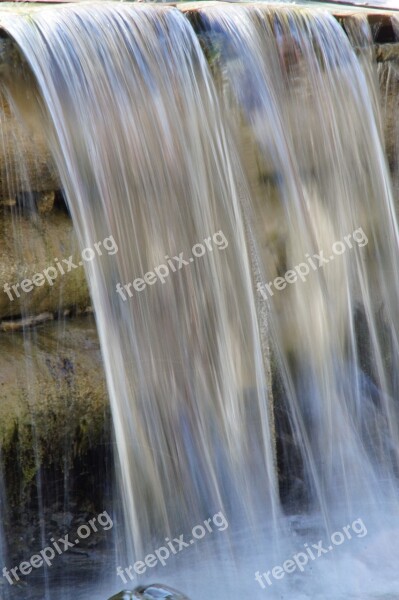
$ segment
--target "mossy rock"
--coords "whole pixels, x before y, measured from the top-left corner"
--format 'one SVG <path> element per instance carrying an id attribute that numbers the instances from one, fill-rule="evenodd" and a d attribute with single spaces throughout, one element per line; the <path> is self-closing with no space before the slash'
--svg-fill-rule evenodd
<path id="1" fill-rule="evenodd" d="M 100 443 L 109 443 L 109 405 L 97 333 L 93 317 L 82 317 L 61 322 L 47 323 L 32 330 L 0 335 L 0 441 L 9 503 L 13 506 L 29 501 L 31 487 L 39 470 L 66 472 Z"/>

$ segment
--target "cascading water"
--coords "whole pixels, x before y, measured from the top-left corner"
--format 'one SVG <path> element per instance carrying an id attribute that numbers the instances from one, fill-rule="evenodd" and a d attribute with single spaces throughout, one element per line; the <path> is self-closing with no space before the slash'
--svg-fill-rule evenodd
<path id="1" fill-rule="evenodd" d="M 230 148 L 205 61 L 189 23 L 179 11 L 101 5 L 35 15 L 34 23 L 8 16 L 4 23 L 29 59 L 57 132 L 57 163 L 83 247 L 111 234 L 117 239 L 118 253 L 107 262 L 90 263 L 89 273 L 112 405 L 129 535 L 137 557 L 150 550 L 151 541 L 160 529 L 164 536 L 193 526 L 213 511 L 224 510 L 238 519 L 253 515 L 258 503 L 272 518 L 277 509 L 277 492 L 268 404 L 269 399 L 250 272 L 245 231 L 234 173 L 240 168 Z M 167 260 L 165 256 L 189 255 L 190 247 L 210 237 L 213 243 L 206 255 L 144 293 L 117 295 L 116 284 L 130 282 Z M 260 427 L 241 427 L 247 421 Z"/>
<path id="2" fill-rule="evenodd" d="M 124 509 L 123 564 L 130 564 L 219 511 L 227 517 L 228 529 L 189 548 L 167 570 L 147 571 L 144 581 L 155 576 L 185 590 L 190 599 L 265 598 L 396 598 L 399 589 L 392 560 L 397 536 L 388 535 L 397 525 L 398 382 L 395 368 L 398 358 L 398 229 L 391 183 L 383 150 L 372 63 L 359 60 L 339 24 L 328 13 L 287 7 L 204 6 L 186 15 L 175 8 L 92 3 L 30 11 L 29 16 L 3 11 L 0 24 L 15 40 L 30 65 L 41 93 L 40 110 L 81 246 L 88 247 L 112 234 L 119 252 L 85 264 L 100 337 L 118 450 L 118 481 Z M 267 587 L 254 582 L 254 571 L 266 571 L 357 518 L 367 522 L 369 533 L 313 563 L 306 574 L 300 569 Z M 368 38 L 362 19 L 350 39 Z M 259 167 L 257 186 L 252 183 L 253 156 Z M 284 518 L 280 496 L 287 511 L 308 516 Z M 213 80 L 198 39 L 202 42 L 213 71 Z"/>
<path id="3" fill-rule="evenodd" d="M 307 492 L 320 508 L 330 509 L 342 500 L 349 505 L 369 494 L 373 498 L 381 477 L 390 487 L 397 467 L 397 408 L 393 400 L 397 395 L 397 380 L 391 369 L 397 358 L 398 343 L 396 330 L 398 282 L 395 266 L 397 262 L 398 232 L 391 187 L 366 78 L 343 31 L 334 18 L 288 10 L 284 11 L 229 9 L 218 7 L 202 11 L 205 32 L 218 34 L 221 62 L 237 99 L 252 127 L 254 136 L 267 166 L 278 174 L 283 223 L 278 233 L 284 238 L 279 262 L 273 261 L 264 253 L 267 280 L 305 261 L 303 278 L 307 280 L 280 291 L 260 286 L 263 296 L 270 299 L 274 345 L 294 436 L 298 440 Z M 375 248 L 375 259 L 371 260 L 363 249 L 342 245 L 340 241 L 360 227 L 367 233 L 357 233 L 361 247 L 369 243 Z M 264 225 L 268 211 L 257 205 L 256 238 L 265 242 Z M 329 255 L 335 242 L 339 245 L 340 259 Z M 315 278 L 305 272 L 315 268 L 322 267 Z M 367 337 L 370 343 L 360 348 L 359 336 Z M 309 259 L 321 250 L 325 257 Z M 388 346 L 390 350 L 389 362 L 385 359 Z M 396 484 L 390 493 L 396 496 Z"/>

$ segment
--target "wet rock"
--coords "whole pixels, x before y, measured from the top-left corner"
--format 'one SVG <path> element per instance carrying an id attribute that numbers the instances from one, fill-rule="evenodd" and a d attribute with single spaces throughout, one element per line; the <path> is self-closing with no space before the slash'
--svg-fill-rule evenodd
<path id="1" fill-rule="evenodd" d="M 378 63 L 378 74 L 382 100 L 381 103 L 381 113 L 384 131 L 385 150 L 391 170 L 392 170 L 395 184 L 397 185 L 398 181 L 398 148 L 399 132 L 397 115 L 398 107 L 399 77 L 399 50 L 393 52 L 392 44 L 384 48 L 384 57 L 380 54 L 380 60 Z M 399 48 L 399 44 L 395 44 L 395 50 Z"/>
<path id="2" fill-rule="evenodd" d="M 393 61 L 397 61 L 399 58 L 399 44 L 397 43 L 385 44 L 375 44 L 375 48 L 376 58 L 377 62 Z"/>
<path id="3" fill-rule="evenodd" d="M 188 598 L 176 590 L 172 589 L 167 586 L 159 584 L 154 584 L 147 587 L 140 587 L 135 589 L 136 599 L 149 600 L 163 599 L 168 600 L 188 600 Z"/>
<path id="4" fill-rule="evenodd" d="M 10 109 L 7 99 L 0 92 L 0 111 L 2 142 L 0 149 L 0 198 L 4 199 L 13 198 L 19 193 L 31 189 L 38 193 L 42 192 L 51 193 L 60 187 L 59 177 L 43 132 L 43 127 L 39 124 L 33 129 L 29 127 Z M 29 105 L 30 97 L 28 89 L 23 89 L 20 95 L 26 98 L 25 103 Z"/>
<path id="5" fill-rule="evenodd" d="M 48 191 L 46 192 L 41 192 L 37 193 L 36 202 L 37 208 L 40 214 L 45 214 L 49 212 L 53 209 L 55 199 L 55 191 Z"/>
<path id="6" fill-rule="evenodd" d="M 69 529 L 70 529 L 74 518 L 74 515 L 70 512 L 54 512 L 51 516 L 51 521 L 55 523 L 58 527 L 65 526 Z"/>
<path id="7" fill-rule="evenodd" d="M 121 592 L 109 599 L 110 600 L 183 600 L 188 600 L 188 597 L 175 590 L 167 586 L 160 584 L 153 584 L 148 586 L 139 586 L 133 591 L 126 590 Z"/>
<path id="8" fill-rule="evenodd" d="M 8 198 L 4 198 L 0 200 L 0 206 L 5 207 L 15 207 L 16 205 L 16 198 L 14 197 L 10 197 Z"/>
<path id="9" fill-rule="evenodd" d="M 37 328 L 0 335 L 0 354 L 2 358 L 0 369 L 0 442 L 2 449 L 4 477 L 7 483 L 9 506 L 16 511 L 35 494 L 35 479 L 38 471 L 67 473 L 95 448 L 104 443 L 104 429 L 109 419 L 107 394 L 97 333 L 93 317 L 83 317 L 65 321 L 61 327 L 59 321 L 44 323 Z M 91 473 L 85 473 L 84 478 L 79 484 L 82 489 L 85 481 L 90 485 Z M 58 520 L 60 511 L 55 511 L 48 521 Z"/>
<path id="10" fill-rule="evenodd" d="M 31 285 L 31 290 L 25 293 L 20 285 L 25 280 L 25 287 L 38 274 L 42 274 L 50 267 L 56 267 L 56 258 L 62 266 L 66 264 L 62 262 L 72 256 L 74 264 L 78 265 L 80 258 L 79 248 L 71 220 L 65 213 L 55 209 L 48 214 L 33 219 L 26 215 L 22 215 L 17 212 L 10 214 L 10 209 L 0 215 L 0 253 L 2 257 L 0 265 L 0 320 L 9 317 L 24 317 L 53 312 L 62 313 L 63 309 L 74 307 L 86 308 L 91 303 L 83 265 L 68 272 L 66 268 L 63 276 L 59 271 L 51 286 L 43 277 L 39 285 Z"/>
<path id="11" fill-rule="evenodd" d="M 40 93 L 35 79 L 25 59 L 14 40 L 2 33 L 0 40 L 0 75 L 3 86 L 1 92 L 0 111 L 2 142 L 0 149 L 0 197 L 13 197 L 19 192 L 29 190 L 51 192 L 59 187 L 59 179 L 50 151 L 47 140 L 48 123 L 47 114 L 43 109 Z M 47 197 L 45 204 L 49 201 Z"/>
<path id="12" fill-rule="evenodd" d="M 54 319 L 54 315 L 51 313 L 42 313 L 38 315 L 15 320 L 5 320 L 0 323 L 0 331 L 7 332 L 11 332 L 15 331 L 22 330 L 27 327 L 31 327 L 47 321 L 50 321 Z"/>
<path id="13" fill-rule="evenodd" d="M 56 191 L 23 191 L 17 193 L 15 203 L 21 212 L 32 213 L 38 212 L 40 214 L 44 215 L 50 213 L 54 206 L 56 195 Z M 3 202 L 3 206 L 7 206 L 7 204 Z"/>

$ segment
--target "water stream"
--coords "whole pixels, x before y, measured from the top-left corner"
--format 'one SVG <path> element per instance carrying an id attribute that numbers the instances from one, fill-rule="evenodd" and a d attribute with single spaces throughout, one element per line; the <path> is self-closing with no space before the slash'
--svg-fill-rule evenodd
<path id="1" fill-rule="evenodd" d="M 118 251 L 85 264 L 99 334 L 113 419 L 117 456 L 118 495 L 123 505 L 123 533 L 118 540 L 120 565 L 128 565 L 219 512 L 229 521 L 168 562 L 132 582 L 159 579 L 185 591 L 192 600 L 239 598 L 398 598 L 399 588 L 393 557 L 398 550 L 398 375 L 398 227 L 394 195 L 384 152 L 374 67 L 367 53 L 357 56 L 340 24 L 326 12 L 288 7 L 204 6 L 188 16 L 176 8 L 102 2 L 1 14 L 1 24 L 16 41 L 36 78 L 40 95 L 36 108 L 49 140 L 81 249 L 113 235 Z M 270 585 L 255 582 L 255 572 L 267 570 L 358 519 L 367 526 L 330 554 Z M 104 597 L 122 586 L 112 563 L 101 582 Z M 367 26 L 361 19 L 353 25 L 352 39 L 368 39 Z M 45 598 L 68 597 L 66 592 L 47 590 Z M 32 109 L 20 105 L 22 119 Z"/>

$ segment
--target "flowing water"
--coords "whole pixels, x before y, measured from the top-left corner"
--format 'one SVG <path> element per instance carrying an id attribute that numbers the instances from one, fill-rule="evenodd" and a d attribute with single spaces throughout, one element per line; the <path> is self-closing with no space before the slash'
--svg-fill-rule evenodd
<path id="1" fill-rule="evenodd" d="M 86 265 L 106 373 L 118 454 L 117 474 L 124 517 L 120 564 L 129 565 L 165 543 L 165 537 L 178 537 L 217 512 L 224 513 L 230 526 L 210 535 L 155 572 L 157 578 L 183 590 L 192 598 L 396 598 L 399 590 L 393 557 L 397 551 L 398 381 L 398 228 L 394 198 L 383 148 L 374 68 L 367 53 L 368 27 L 361 19 L 353 24 L 351 39 L 367 40 L 359 58 L 341 27 L 328 13 L 287 7 L 207 6 L 187 16 L 175 8 L 103 3 L 34 10 L 27 15 L 3 11 L 0 21 L 24 54 L 36 79 L 41 97 L 35 106 L 47 133 L 82 249 L 112 235 L 119 251 Z M 297 572 L 265 589 L 253 580 L 255 571 L 267 571 L 304 548 L 359 518 L 368 526 L 354 540 L 312 564 L 307 573 Z M 118 588 L 112 564 L 104 577 L 102 595 Z M 269 283 L 291 270 L 291 282 Z M 32 107 L 19 106 L 25 119 Z"/>
<path id="2" fill-rule="evenodd" d="M 343 31 L 332 17 L 309 16 L 287 11 L 262 19 L 262 12 L 218 9 L 204 11 L 210 30 L 229 34 L 220 52 L 222 57 L 229 53 L 226 75 L 247 115 L 268 166 L 279 174 L 283 221 L 288 225 L 278 233 L 284 236 L 284 260 L 275 266 L 279 273 L 304 261 L 314 268 L 306 258 L 322 249 L 325 256 L 318 278 L 305 273 L 306 285 L 296 285 L 283 293 L 270 294 L 272 309 L 271 319 L 275 347 L 281 361 L 280 371 L 296 438 L 300 435 L 299 444 L 306 477 L 320 508 L 331 499 L 334 506 L 340 497 L 349 502 L 360 495 L 373 494 L 382 469 L 389 486 L 396 468 L 398 441 L 396 425 L 398 412 L 392 399 L 397 396 L 397 383 L 385 357 L 387 345 L 390 349 L 390 361 L 396 362 L 398 348 L 396 331 L 398 280 L 395 270 L 398 234 L 394 203 L 382 149 L 377 120 L 364 74 Z M 357 249 L 353 247 L 348 254 L 339 241 L 359 228 Z M 262 240 L 267 213 L 263 206 L 257 206 L 257 239 Z M 339 243 L 341 259 L 327 267 L 332 249 L 335 241 Z M 369 337 L 371 348 L 359 348 L 359 335 Z M 287 348 L 293 353 L 295 360 L 287 361 Z M 377 254 L 373 260 L 367 258 L 367 250 Z M 375 249 L 359 250 L 370 243 Z M 386 462 L 388 448 L 393 460 Z M 330 320 L 334 328 L 325 326 Z M 375 433 L 369 430 L 377 424 Z"/>

